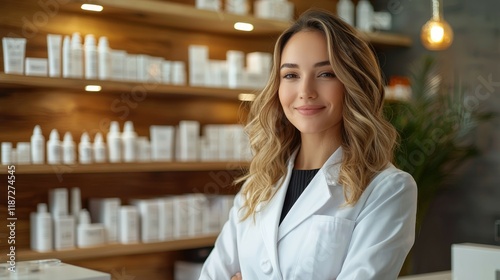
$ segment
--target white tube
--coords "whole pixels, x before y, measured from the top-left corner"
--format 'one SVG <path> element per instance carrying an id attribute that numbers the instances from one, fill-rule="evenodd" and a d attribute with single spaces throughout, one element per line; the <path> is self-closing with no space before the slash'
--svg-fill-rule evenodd
<path id="1" fill-rule="evenodd" d="M 65 78 L 70 78 L 71 76 L 71 40 L 69 36 L 64 36 L 62 50 L 62 76 Z"/>
<path id="2" fill-rule="evenodd" d="M 97 50 L 95 38 L 92 34 L 87 34 L 85 37 L 84 44 L 85 70 L 85 78 L 88 79 L 97 79 Z"/>
<path id="3" fill-rule="evenodd" d="M 7 38 L 2 38 L 3 50 L 4 68 L 4 72 L 8 74 L 24 74 L 24 64 L 26 44 L 27 39 L 23 38 L 9 38 L 5 37 Z"/>
<path id="4" fill-rule="evenodd" d="M 61 77 L 61 59 L 62 39 L 62 35 L 48 34 L 47 37 L 48 59 L 49 77 Z"/>

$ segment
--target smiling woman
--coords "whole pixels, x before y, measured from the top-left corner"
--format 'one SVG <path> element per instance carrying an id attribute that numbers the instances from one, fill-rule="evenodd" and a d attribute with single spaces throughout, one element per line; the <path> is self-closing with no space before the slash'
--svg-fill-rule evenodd
<path id="1" fill-rule="evenodd" d="M 355 29 L 331 13 L 321 10 L 308 10 L 280 36 L 275 46 L 272 73 L 267 85 L 252 104 L 246 128 L 254 154 L 248 173 L 238 180 L 245 183 L 236 198 L 228 220 L 202 270 L 200 279 L 338 279 L 376 279 L 385 280 L 396 279 L 406 256 L 414 243 L 416 204 L 416 185 L 411 175 L 392 166 L 393 149 L 396 141 L 396 131 L 384 117 L 382 108 L 384 91 L 379 65 L 371 49 L 363 40 Z"/>

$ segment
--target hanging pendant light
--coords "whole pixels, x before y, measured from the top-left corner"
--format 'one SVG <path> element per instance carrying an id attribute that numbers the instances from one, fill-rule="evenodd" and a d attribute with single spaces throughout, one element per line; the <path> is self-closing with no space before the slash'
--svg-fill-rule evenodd
<path id="1" fill-rule="evenodd" d="M 444 19 L 442 13 L 441 0 L 431 0 L 432 6 L 432 18 L 428 21 L 424 25 L 421 30 L 421 39 L 423 46 L 429 50 L 444 50 L 448 48 L 452 43 L 453 39 L 453 32 L 450 26 Z"/>

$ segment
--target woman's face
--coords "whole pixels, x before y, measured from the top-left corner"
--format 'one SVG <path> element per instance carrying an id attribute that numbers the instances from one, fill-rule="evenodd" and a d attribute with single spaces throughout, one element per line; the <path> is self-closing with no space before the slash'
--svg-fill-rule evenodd
<path id="1" fill-rule="evenodd" d="M 280 102 L 287 118 L 302 134 L 325 134 L 340 139 L 341 135 L 342 112 L 344 93 L 344 86 L 337 78 L 329 61 L 326 38 L 320 31 L 302 31 L 293 35 L 285 45 L 281 55 L 279 96 Z"/>

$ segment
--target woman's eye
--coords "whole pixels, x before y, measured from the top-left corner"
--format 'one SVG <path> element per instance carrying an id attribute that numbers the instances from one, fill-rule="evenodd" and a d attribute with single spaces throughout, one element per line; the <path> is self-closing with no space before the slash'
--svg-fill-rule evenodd
<path id="1" fill-rule="evenodd" d="M 323 77 L 328 77 L 333 78 L 337 76 L 333 73 L 331 72 L 325 72 L 323 73 L 322 73 L 318 76 Z"/>
<path id="2" fill-rule="evenodd" d="M 288 74 L 284 74 L 283 77 L 285 79 L 291 79 L 296 77 L 298 76 L 292 73 L 286 73 Z"/>

